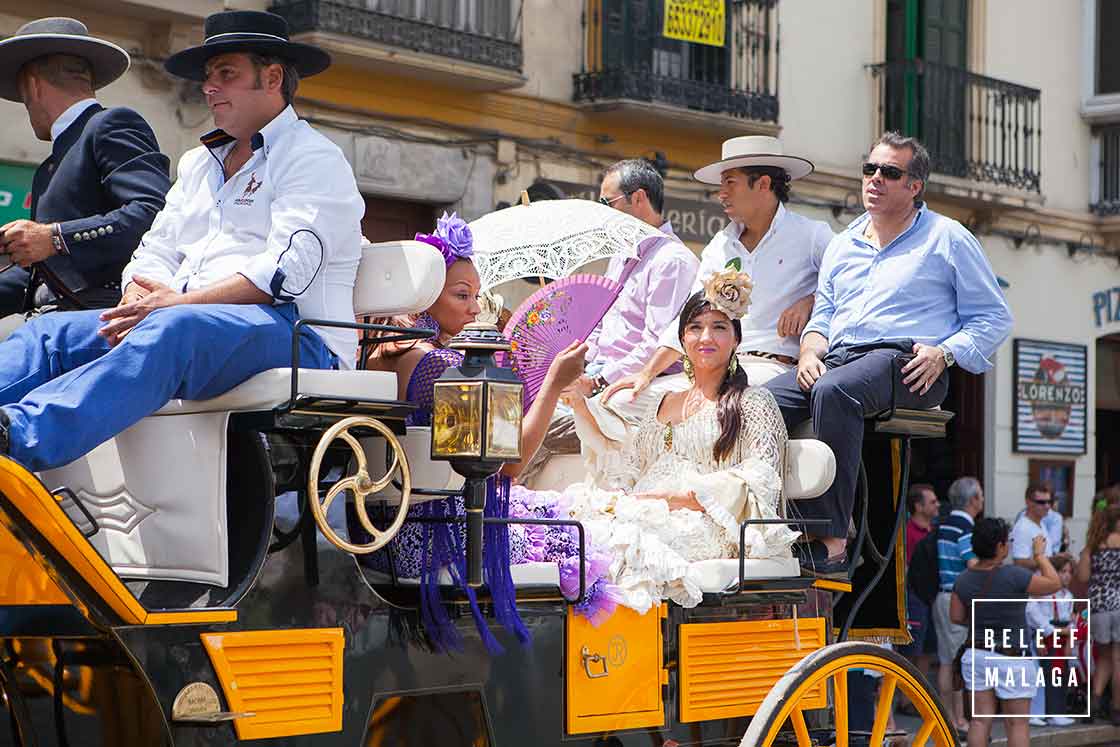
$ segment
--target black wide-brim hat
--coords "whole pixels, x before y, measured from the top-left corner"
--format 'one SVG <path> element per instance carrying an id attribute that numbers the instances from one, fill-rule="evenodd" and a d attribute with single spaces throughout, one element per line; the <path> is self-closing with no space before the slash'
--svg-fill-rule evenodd
<path id="1" fill-rule="evenodd" d="M 205 39 L 202 45 L 185 49 L 167 58 L 163 67 L 174 76 L 204 82 L 206 61 L 218 55 L 239 52 L 279 57 L 293 64 L 300 77 L 308 77 L 324 71 L 331 63 L 330 55 L 325 51 L 312 45 L 289 41 L 288 21 L 279 15 L 262 11 L 239 10 L 218 12 L 205 19 Z"/>
<path id="2" fill-rule="evenodd" d="M 19 73 L 23 66 L 34 59 L 55 54 L 64 54 L 82 58 L 89 63 L 92 74 L 92 87 L 96 90 L 111 83 L 123 75 L 130 67 L 130 57 L 125 50 L 113 43 L 93 37 L 83 23 L 72 18 L 50 17 L 29 22 L 18 29 L 13 36 L 0 41 L 0 98 L 15 102 L 22 102 L 18 84 Z"/>

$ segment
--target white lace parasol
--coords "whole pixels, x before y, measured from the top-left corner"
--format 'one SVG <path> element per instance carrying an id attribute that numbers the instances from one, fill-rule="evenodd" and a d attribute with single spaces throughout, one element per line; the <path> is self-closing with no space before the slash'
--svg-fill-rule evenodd
<path id="1" fill-rule="evenodd" d="M 525 277 L 544 277 L 556 279 L 568 276 L 581 266 L 593 261 L 618 255 L 637 257 L 640 244 L 645 240 L 664 237 L 658 229 L 622 212 L 589 200 L 568 199 L 544 201 L 501 209 L 470 222 L 474 251 L 473 259 L 480 276 L 482 289 L 486 290 L 513 279 Z"/>

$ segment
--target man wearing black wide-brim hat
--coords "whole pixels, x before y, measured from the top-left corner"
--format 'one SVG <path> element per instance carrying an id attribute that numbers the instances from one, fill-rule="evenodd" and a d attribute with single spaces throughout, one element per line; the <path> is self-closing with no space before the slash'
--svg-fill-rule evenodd
<path id="1" fill-rule="evenodd" d="M 51 156 L 35 171 L 31 196 L 31 220 L 15 220 L 0 227 L 0 253 L 8 254 L 14 263 L 31 271 L 22 286 L 5 282 L 7 298 L 0 299 L 0 308 L 39 312 L 52 309 L 103 308 L 115 305 L 120 297 L 120 274 L 159 210 L 170 187 L 168 158 L 161 153 L 151 127 L 137 111 L 124 107 L 103 108 L 93 93 L 120 77 L 130 66 L 129 56 L 119 45 L 91 36 L 84 24 L 71 18 L 44 18 L 25 24 L 11 37 L 0 42 L 0 97 L 24 104 L 35 136 L 52 144 Z"/>
<path id="2" fill-rule="evenodd" d="M 296 116 L 291 104 L 299 78 L 317 74 L 329 66 L 329 55 L 315 47 L 289 42 L 285 19 L 263 11 L 226 11 L 206 18 L 204 43 L 170 56 L 164 66 L 174 75 L 199 81 L 218 128 L 200 138 L 202 145 L 183 155 L 166 203 L 122 274 L 122 302 L 110 311 L 58 313 L 37 318 L 0 345 L 0 451 L 37 471 L 68 463 L 175 398 L 209 399 L 228 390 L 261 371 L 291 365 L 294 325 L 300 317 L 353 323 L 353 287 L 361 251 L 360 221 L 365 208 L 351 169 L 339 148 Z M 300 366 L 312 368 L 352 368 L 358 339 L 353 329 L 317 328 L 300 333 Z"/>

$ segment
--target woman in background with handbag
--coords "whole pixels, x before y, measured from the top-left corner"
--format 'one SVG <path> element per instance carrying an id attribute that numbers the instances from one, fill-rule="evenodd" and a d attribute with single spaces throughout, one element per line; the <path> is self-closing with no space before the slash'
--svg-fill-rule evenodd
<path id="1" fill-rule="evenodd" d="M 971 622 L 971 639 L 960 657 L 961 672 L 965 688 L 971 691 L 974 707 L 968 734 L 968 747 L 986 747 L 989 743 L 992 719 L 998 712 L 1013 717 L 1004 719 L 1008 747 L 1028 747 L 1030 742 L 1028 717 L 1039 670 L 1037 662 L 1028 658 L 1030 633 L 1025 614 L 1028 596 L 1052 594 L 1062 587 L 1060 578 L 1045 554 L 1045 536 L 1036 537 L 1031 550 L 1040 572 L 1036 575 L 1024 567 L 1003 564 L 1008 554 L 1009 527 L 1003 519 L 985 518 L 976 522 L 972 537 L 972 547 L 979 561 L 956 579 L 950 603 L 950 618 L 955 624 L 970 625 L 970 609 L 976 616 Z M 1022 600 L 1018 601 L 986 601 L 982 600 Z"/>

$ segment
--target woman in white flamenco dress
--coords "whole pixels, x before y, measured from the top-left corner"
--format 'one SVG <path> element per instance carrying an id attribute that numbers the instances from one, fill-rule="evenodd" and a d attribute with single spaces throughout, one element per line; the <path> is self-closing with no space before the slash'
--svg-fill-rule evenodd
<path id="1" fill-rule="evenodd" d="M 561 514 L 580 521 L 588 531 L 591 545 L 605 552 L 611 561 L 607 575 L 616 601 L 642 613 L 666 598 L 688 608 L 697 605 L 703 596 L 693 562 L 738 557 L 740 524 L 747 519 L 778 519 L 787 432 L 777 404 L 768 390 L 751 387 L 734 354 L 741 337 L 740 319 L 749 304 L 750 282 L 745 274 L 728 271 L 714 276 L 682 309 L 679 333 L 687 359 L 686 366 L 692 385 L 687 391 L 666 393 L 647 413 L 627 443 L 608 442 L 607 457 L 600 460 L 600 472 L 586 482 L 572 486 L 558 494 L 515 487 L 510 499 L 528 506 L 548 504 Z M 747 527 L 745 548 L 749 558 L 789 558 L 798 533 L 783 524 Z M 578 397 L 572 403 L 579 417 L 586 404 Z"/>

